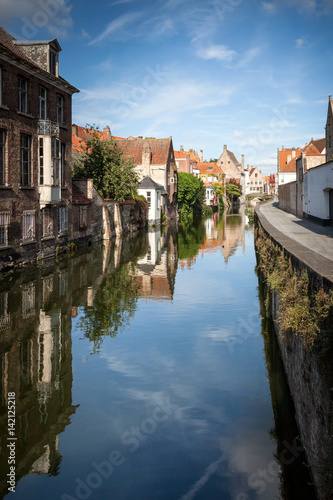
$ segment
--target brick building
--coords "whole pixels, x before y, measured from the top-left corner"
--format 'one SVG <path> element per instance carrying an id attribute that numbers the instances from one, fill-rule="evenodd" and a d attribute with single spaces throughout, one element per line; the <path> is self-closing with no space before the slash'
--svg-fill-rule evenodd
<path id="1" fill-rule="evenodd" d="M 0 27 L 0 270 L 14 261 L 23 262 L 31 260 L 39 255 L 44 257 L 54 254 L 56 247 L 66 245 L 71 237 L 71 142 L 72 94 L 79 91 L 59 76 L 59 54 L 61 48 L 57 40 L 34 42 L 18 41 Z"/>

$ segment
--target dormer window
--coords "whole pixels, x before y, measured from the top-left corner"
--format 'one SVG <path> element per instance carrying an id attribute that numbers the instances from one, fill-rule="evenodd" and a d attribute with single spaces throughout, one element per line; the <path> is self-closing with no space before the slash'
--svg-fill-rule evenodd
<path id="1" fill-rule="evenodd" d="M 52 75 L 57 76 L 58 76 L 58 54 L 50 50 L 49 59 L 49 71 Z"/>

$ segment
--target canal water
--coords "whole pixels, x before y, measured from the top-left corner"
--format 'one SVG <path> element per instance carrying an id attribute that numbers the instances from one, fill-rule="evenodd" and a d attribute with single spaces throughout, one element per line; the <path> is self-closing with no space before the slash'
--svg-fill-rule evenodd
<path id="1" fill-rule="evenodd" d="M 16 500 L 72 499 L 125 500 L 230 500 L 315 499 L 300 445 L 291 402 L 271 324 L 260 316 L 261 285 L 257 278 L 253 230 L 243 213 L 218 215 L 193 227 L 168 227 L 93 246 L 72 257 L 43 263 L 7 277 L 0 282 L 1 444 L 1 495 L 7 498 L 10 458 L 14 456 L 15 494 L 8 495 Z M 8 393 L 15 394 L 15 426 L 8 429 Z"/>

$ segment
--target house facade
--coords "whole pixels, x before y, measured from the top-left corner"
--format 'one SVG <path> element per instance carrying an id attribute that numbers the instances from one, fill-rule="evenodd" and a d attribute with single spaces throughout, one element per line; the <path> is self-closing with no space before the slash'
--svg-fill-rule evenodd
<path id="1" fill-rule="evenodd" d="M 71 239 L 72 211 L 71 174 L 71 142 L 72 96 L 78 90 L 59 76 L 59 58 L 60 46 L 56 40 L 40 42 L 19 42 L 0 27 L 0 265 L 2 269 L 14 261 L 24 262 L 37 256 L 46 257 L 54 254 L 57 246 L 62 247 Z"/>
<path id="2" fill-rule="evenodd" d="M 198 162 L 203 161 L 202 157 L 203 153 L 201 150 L 201 159 L 193 149 L 188 150 L 190 151 L 185 151 L 183 146 L 180 146 L 180 151 L 174 151 L 175 160 L 178 172 L 195 174 L 193 173 L 196 171 Z"/>
<path id="3" fill-rule="evenodd" d="M 301 154 L 302 150 L 300 147 L 286 148 L 283 145 L 282 148 L 277 150 L 277 175 L 276 177 L 277 187 L 284 184 L 295 181 L 296 179 L 296 158 Z"/>
<path id="4" fill-rule="evenodd" d="M 225 174 L 225 183 L 234 183 L 240 185 L 242 190 L 242 195 L 240 199 L 241 203 L 245 203 L 246 183 L 244 168 L 244 154 L 241 158 L 241 164 L 237 159 L 234 154 L 234 153 L 228 150 L 227 145 L 224 145 L 223 151 L 216 164 L 222 169 Z"/>
<path id="5" fill-rule="evenodd" d="M 264 178 L 260 170 L 256 167 L 252 167 L 249 172 L 248 182 L 247 187 L 246 193 L 249 194 L 256 194 L 256 195 L 265 193 L 264 192 Z"/>
<path id="6" fill-rule="evenodd" d="M 148 209 L 147 218 L 149 226 L 154 225 L 160 224 L 161 220 L 161 197 L 164 192 L 164 188 L 160 185 L 153 181 L 150 177 L 146 176 L 141 181 L 138 186 L 138 194 L 144 196 L 148 202 Z"/>
<path id="7" fill-rule="evenodd" d="M 122 149 L 124 155 L 134 163 L 136 172 L 139 174 L 140 180 L 147 176 L 164 188 L 162 195 L 162 210 L 167 218 L 176 218 L 178 215 L 177 190 L 177 169 L 175 161 L 172 138 L 160 139 L 145 139 L 140 137 L 134 138 L 116 140 L 117 145 Z"/>

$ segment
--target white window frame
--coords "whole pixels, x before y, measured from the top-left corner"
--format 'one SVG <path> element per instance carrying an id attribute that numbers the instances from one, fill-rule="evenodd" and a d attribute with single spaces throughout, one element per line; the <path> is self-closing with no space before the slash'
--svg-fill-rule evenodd
<path id="1" fill-rule="evenodd" d="M 39 119 L 42 120 L 46 120 L 47 118 L 47 91 L 45 87 L 40 86 L 39 89 Z M 44 94 L 44 95 L 41 94 L 45 93 Z"/>
<path id="2" fill-rule="evenodd" d="M 0 185 L 2 186 L 6 185 L 6 145 L 7 135 L 6 130 L 2 129 L 0 129 Z"/>
<path id="3" fill-rule="evenodd" d="M 66 207 L 60 207 L 59 210 L 59 233 L 62 233 L 67 231 L 68 229 L 68 208 Z"/>
<path id="4" fill-rule="evenodd" d="M 8 245 L 8 227 L 10 224 L 10 212 L 0 212 L 0 248 L 7 247 Z"/>
<path id="5" fill-rule="evenodd" d="M 53 214 L 51 209 L 43 209 L 42 213 L 43 215 L 43 237 L 47 237 L 54 236 L 53 225 Z"/>
<path id="6" fill-rule="evenodd" d="M 58 122 L 61 127 L 64 123 L 64 97 L 59 94 L 58 93 L 56 97 L 57 111 L 57 124 Z"/>
<path id="7" fill-rule="evenodd" d="M 28 112 L 28 80 L 22 77 L 19 77 L 18 89 L 19 91 L 19 112 L 27 114 Z"/>
<path id="8" fill-rule="evenodd" d="M 24 134 L 20 134 L 20 155 L 21 177 L 21 186 L 31 186 L 31 136 Z M 27 147 L 23 143 L 23 139 L 27 137 Z M 27 163 L 27 170 L 26 173 L 24 167 Z M 28 179 L 25 183 L 25 176 Z M 28 155 L 25 157 L 25 153 Z"/>
<path id="9" fill-rule="evenodd" d="M 148 203 L 148 208 L 151 208 L 151 191 L 147 191 L 146 194 L 147 199 Z"/>
<path id="10" fill-rule="evenodd" d="M 59 186 L 60 184 L 60 142 L 57 138 L 52 138 L 51 148 L 51 152 L 53 169 L 53 174 L 52 176 L 53 180 L 52 185 L 55 186 Z"/>
<path id="11" fill-rule="evenodd" d="M 22 221 L 22 237 L 23 241 L 28 240 L 33 240 L 35 237 L 35 210 L 25 210 L 24 212 L 23 210 Z"/>

